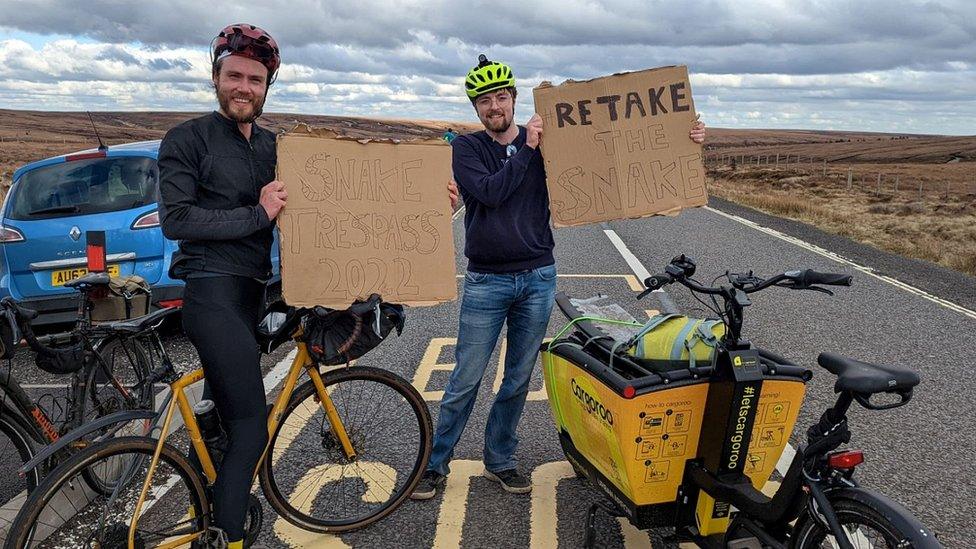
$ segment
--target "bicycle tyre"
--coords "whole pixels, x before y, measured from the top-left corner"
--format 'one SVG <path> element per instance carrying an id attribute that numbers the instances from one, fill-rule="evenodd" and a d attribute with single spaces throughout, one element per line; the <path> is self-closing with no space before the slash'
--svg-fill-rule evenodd
<path id="1" fill-rule="evenodd" d="M 842 527 L 857 538 L 869 540 L 867 546 L 877 549 L 906 547 L 903 541 L 911 539 L 910 533 L 902 532 L 882 512 L 863 502 L 847 499 L 839 499 L 830 502 Z M 802 514 L 794 529 L 792 548 L 804 549 L 825 547 L 836 547 L 836 541 L 831 541 L 834 536 L 807 512 Z M 876 535 L 868 537 L 872 533 Z M 854 547 L 860 547 L 859 543 Z"/>
<path id="2" fill-rule="evenodd" d="M 130 388 L 142 382 L 149 377 L 151 368 L 148 350 L 140 338 L 125 338 L 115 335 L 109 335 L 95 343 L 94 347 L 112 373 L 119 367 L 132 370 L 131 378 L 122 377 L 124 384 Z M 98 361 L 86 373 L 85 397 L 81 409 L 81 417 L 87 421 L 89 413 L 94 413 L 93 418 L 97 418 L 122 409 L 151 409 L 153 401 L 153 387 L 147 384 L 140 387 L 135 396 L 135 406 L 122 407 L 107 405 L 97 406 L 97 387 L 111 387 L 111 392 L 118 392 L 113 385 L 104 383 L 99 377 L 104 374 Z M 122 376 L 127 376 L 130 372 L 122 372 Z"/>
<path id="3" fill-rule="evenodd" d="M 85 422 L 125 409 L 151 409 L 153 397 L 153 387 L 147 384 L 140 387 L 135 395 L 135 405 L 127 406 L 123 395 L 110 383 L 100 383 L 100 374 L 104 375 L 101 364 L 97 362 L 88 369 L 83 400 L 80 404 L 80 419 Z M 149 356 L 143 343 L 137 338 L 124 339 L 118 336 L 110 335 L 98 341 L 94 346 L 109 370 L 115 376 L 120 369 L 132 369 L 132 377 L 126 377 L 130 372 L 122 372 L 120 381 L 129 389 L 148 378 L 150 371 Z M 83 475 L 85 480 L 92 489 L 108 495 L 113 488 L 112 480 L 100 478 L 94 471 L 85 471 Z M 128 432 L 129 435 L 145 435 L 145 432 Z"/>
<path id="4" fill-rule="evenodd" d="M 338 459 L 318 467 L 300 467 L 308 474 L 297 481 L 296 486 L 309 486 L 315 484 L 307 480 L 314 471 L 322 470 L 320 478 L 334 474 L 336 467 L 342 467 L 338 476 L 325 481 L 339 485 L 352 479 L 357 488 L 342 491 L 342 496 L 351 493 L 367 506 L 375 484 L 383 484 L 369 473 L 378 471 L 385 474 L 391 467 L 384 461 L 370 462 L 367 458 L 374 454 L 363 451 L 353 463 L 338 464 L 345 457 L 340 454 L 338 443 L 326 429 L 329 425 L 319 404 L 313 382 L 309 380 L 296 389 L 268 446 L 268 453 L 262 463 L 260 477 L 262 489 L 270 505 L 287 521 L 303 529 L 321 533 L 336 533 L 358 529 L 384 518 L 404 502 L 420 480 L 431 452 L 433 427 L 426 402 L 413 386 L 400 376 L 378 368 L 357 366 L 327 371 L 321 377 L 358 452 L 364 450 L 369 443 L 376 440 L 385 441 L 387 432 L 393 436 L 416 429 L 416 452 L 407 451 L 402 453 L 410 463 L 404 464 L 409 471 L 400 484 L 396 474 L 378 480 L 392 480 L 394 485 L 387 499 L 367 509 L 365 513 L 350 517 L 323 516 L 316 512 L 301 510 L 291 503 L 279 478 L 294 474 L 295 466 L 276 468 L 275 464 L 298 438 L 298 431 L 291 441 L 281 438 L 284 426 L 296 424 L 289 421 L 303 403 L 310 401 L 314 404 L 302 410 L 321 417 L 321 445 L 317 447 L 319 454 L 328 454 L 331 448 Z M 396 414 L 385 414 L 395 419 L 402 418 L 405 424 L 391 428 L 392 423 L 381 424 L 379 430 L 364 424 L 370 420 L 381 418 L 380 407 L 372 398 L 372 409 L 367 411 L 371 403 L 361 398 L 364 391 L 360 387 L 358 400 L 348 400 L 344 392 L 355 390 L 356 382 L 376 384 L 369 396 L 374 397 L 384 387 L 390 390 L 408 405 Z M 355 467 L 362 474 L 358 477 L 346 476 L 346 467 Z M 314 423 L 309 419 L 298 418 L 299 431 Z M 363 418 L 349 418 L 352 411 L 364 411 Z M 309 458 L 314 453 L 297 451 L 302 458 Z M 327 484 L 318 484 L 318 495 Z M 306 437 L 303 442 L 314 442 L 314 437 Z M 343 503 L 342 510 L 350 509 Z M 364 486 L 365 492 L 357 496 Z"/>
<path id="5" fill-rule="evenodd" d="M 147 437 L 120 437 L 106 440 L 88 447 L 72 455 L 47 474 L 27 499 L 7 532 L 4 549 L 22 549 L 30 543 L 43 512 L 55 497 L 68 498 L 61 491 L 76 491 L 81 489 L 75 479 L 102 460 L 126 454 L 134 454 L 147 465 L 154 454 L 158 440 Z M 198 521 L 196 531 L 205 532 L 209 528 L 209 503 L 202 479 L 186 458 L 174 447 L 164 444 L 160 457 L 160 464 L 175 471 L 186 490 L 188 501 L 180 502 L 196 510 L 207 508 L 208 512 L 197 512 L 191 521 Z M 131 515 L 108 513 L 110 517 L 120 519 L 108 528 L 113 535 L 128 531 L 128 525 Z M 145 476 L 137 474 L 130 478 L 132 494 L 140 492 Z M 117 546 L 106 540 L 99 540 L 99 546 Z M 167 480 L 169 486 L 166 491 L 171 490 L 177 483 Z M 75 512 L 87 512 L 84 507 L 79 511 L 75 506 Z M 143 519 L 149 514 L 144 508 Z M 78 535 L 72 531 L 68 535 Z M 42 543 L 47 540 L 41 540 L 36 543 Z"/>
<path id="6" fill-rule="evenodd" d="M 33 443 L 29 433 L 13 419 L 4 414 L 0 413 L 0 435 L 9 440 L 9 447 L 12 451 L 10 458 L 19 461 L 21 466 L 34 457 Z M 24 487 L 29 494 L 35 489 L 41 478 L 41 464 L 24 475 Z M 8 459 L 7 450 L 3 450 L 0 456 L 4 462 Z M 0 442 L 0 448 L 7 448 L 6 443 Z"/>

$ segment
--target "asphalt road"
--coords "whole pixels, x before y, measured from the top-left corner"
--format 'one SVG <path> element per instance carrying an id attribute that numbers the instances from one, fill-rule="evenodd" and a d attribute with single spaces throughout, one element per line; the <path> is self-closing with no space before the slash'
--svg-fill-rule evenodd
<path id="1" fill-rule="evenodd" d="M 663 306 L 658 294 L 637 303 L 633 276 L 642 266 L 629 264 L 607 234 L 611 230 L 650 273 L 658 272 L 674 254 L 687 253 L 698 261 L 700 280 L 707 281 L 728 270 L 769 275 L 798 268 L 854 274 L 855 286 L 837 289 L 836 296 L 774 289 L 756 295 L 746 313 L 744 335 L 756 343 L 815 370 L 792 441 L 833 401 L 832 376 L 815 365 L 818 352 L 830 351 L 869 361 L 897 364 L 917 369 L 923 380 L 909 406 L 883 412 L 853 408 L 849 416 L 854 438 L 851 445 L 864 450 L 867 460 L 857 471 L 859 480 L 904 504 L 937 533 L 946 547 L 968 547 L 976 536 L 976 475 L 972 455 L 976 448 L 975 377 L 970 366 L 976 341 L 976 280 L 928 264 L 906 260 L 800 225 L 715 200 L 712 209 L 696 209 L 672 218 L 652 218 L 556 231 L 559 290 L 578 298 L 603 293 L 639 318 Z M 338 537 L 309 535 L 287 525 L 266 505 L 262 547 L 577 547 L 581 543 L 586 510 L 600 495 L 573 477 L 561 451 L 538 369 L 533 373 L 532 392 L 519 428 L 518 460 L 523 471 L 534 476 L 533 495 L 510 495 L 480 475 L 483 437 L 498 362 L 496 349 L 470 421 L 454 456 L 449 493 L 424 502 L 409 501 L 380 524 Z M 363 358 L 360 363 L 388 368 L 413 382 L 427 396 L 434 418 L 452 361 L 458 303 L 410 310 L 406 330 Z M 597 522 L 599 536 L 608 547 L 664 547 L 657 533 L 639 532 L 618 520 L 602 517 Z M 196 355 L 183 337 L 172 332 L 166 342 L 179 364 L 193 366 Z M 681 288 L 670 287 L 667 296 L 682 312 L 703 316 L 703 307 Z M 13 371 L 25 384 L 48 384 L 22 355 L 14 361 Z M 463 274 L 463 226 L 455 220 L 458 272 Z M 287 347 L 263 359 L 265 371 L 285 359 Z M 557 308 L 548 330 L 552 336 L 566 323 Z"/>

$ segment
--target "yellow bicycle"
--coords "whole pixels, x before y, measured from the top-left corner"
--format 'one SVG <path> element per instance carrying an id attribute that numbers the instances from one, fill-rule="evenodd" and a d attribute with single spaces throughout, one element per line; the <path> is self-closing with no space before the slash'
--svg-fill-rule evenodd
<path id="1" fill-rule="evenodd" d="M 361 366 L 324 368 L 314 361 L 301 335 L 312 309 L 290 310 L 302 318 L 288 329 L 297 346 L 289 371 L 268 416 L 269 443 L 257 468 L 262 490 L 271 507 L 288 522 L 312 532 L 333 533 L 361 528 L 388 515 L 406 499 L 421 476 L 431 451 L 432 423 L 425 400 L 409 382 L 388 370 Z M 31 494 L 7 533 L 4 547 L 173 547 L 210 540 L 218 533 L 211 528 L 208 488 L 218 476 L 214 459 L 203 437 L 186 389 L 204 378 L 202 369 L 179 376 L 167 359 L 151 374 L 151 383 L 166 382 L 171 389 L 156 417 L 158 437 L 118 436 L 91 446 L 55 468 Z M 117 473 L 120 480 L 109 494 L 92 491 L 81 476 L 90 469 Z M 248 534 L 252 541 L 260 527 L 261 512 L 259 504 L 249 512 Z M 199 459 L 200 468 L 191 465 L 184 449 L 191 445 Z M 177 410 L 187 430 L 176 431 Z M 299 385 L 303 371 L 310 379 Z M 369 328 L 357 324 L 356 334 Z"/>

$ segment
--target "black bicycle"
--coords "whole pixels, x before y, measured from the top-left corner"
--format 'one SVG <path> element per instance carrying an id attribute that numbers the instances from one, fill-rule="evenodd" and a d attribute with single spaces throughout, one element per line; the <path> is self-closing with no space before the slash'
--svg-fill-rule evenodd
<path id="1" fill-rule="evenodd" d="M 836 377 L 837 400 L 807 432 L 806 444 L 798 447 L 777 491 L 770 497 L 760 491 L 786 443 L 802 402 L 803 386 L 813 372 L 742 339 L 743 308 L 751 304 L 748 295 L 772 287 L 832 293 L 825 286 L 850 286 L 852 276 L 806 270 L 787 272 L 767 278 L 749 274 L 725 273 L 726 283 L 709 286 L 695 281 L 696 262 L 684 255 L 674 258 L 662 273 L 646 278 L 643 296 L 676 282 L 692 291 L 720 318 L 714 321 L 689 321 L 668 360 L 644 360 L 636 346 L 652 347 L 654 342 L 643 340 L 655 318 L 629 339 L 612 338 L 596 324 L 603 319 L 584 316 L 565 295 L 556 299 L 576 330 L 544 346 L 544 369 L 564 451 L 579 475 L 590 480 L 608 499 L 592 507 L 587 520 L 585 546 L 595 546 L 594 515 L 599 510 L 627 518 L 639 528 L 674 527 L 674 541 L 690 541 L 707 548 L 940 548 L 937 537 L 900 504 L 855 482 L 855 468 L 864 460 L 861 451 L 838 449 L 852 438 L 846 413 L 854 401 L 870 410 L 891 409 L 908 403 L 919 380 L 917 373 L 901 368 L 870 363 L 822 352 L 817 363 Z M 707 340 L 714 351 L 709 361 L 680 360 L 683 351 L 695 349 L 694 339 Z M 621 449 L 617 461 L 612 460 L 617 443 Z M 678 315 L 662 315 L 659 325 Z M 574 416 L 582 427 L 570 423 Z"/>
<path id="2" fill-rule="evenodd" d="M 35 335 L 30 322 L 38 315 L 35 311 L 22 307 L 9 297 L 0 300 L 0 322 L 10 323 L 5 328 L 22 336 L 33 353 L 36 366 L 49 373 L 70 378 L 64 387 L 36 399 L 31 398 L 10 371 L 0 373 L 0 465 L 12 472 L 35 459 L 40 447 L 57 443 L 64 434 L 84 424 L 127 410 L 152 410 L 153 387 L 142 381 L 149 377 L 154 359 L 163 350 L 157 330 L 165 319 L 179 309 L 162 309 L 145 316 L 129 320 L 112 322 L 92 322 L 90 312 L 93 306 L 92 294 L 107 287 L 110 278 L 104 273 L 91 273 L 65 284 L 80 291 L 78 321 L 69 333 L 39 337 Z M 75 440 L 60 451 L 22 473 L 20 481 L 6 484 L 0 492 L 4 503 L 23 489 L 32 490 L 46 473 L 69 453 L 83 448 L 97 435 L 97 431 L 85 439 Z M 110 490 L 112 479 L 99 477 L 95 472 L 86 472 L 86 481 L 93 490 Z"/>

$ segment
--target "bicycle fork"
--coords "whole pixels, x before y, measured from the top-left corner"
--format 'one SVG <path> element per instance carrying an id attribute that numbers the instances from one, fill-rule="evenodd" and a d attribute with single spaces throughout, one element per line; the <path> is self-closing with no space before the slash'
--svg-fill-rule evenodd
<path id="1" fill-rule="evenodd" d="M 272 407 L 268 422 L 269 444 L 277 429 L 285 409 L 296 385 L 302 370 L 306 371 L 315 388 L 317 399 L 321 405 L 330 425 L 333 434 L 338 441 L 347 460 L 354 461 L 357 455 L 336 407 L 323 381 L 317 365 L 308 354 L 304 344 L 299 344 L 297 353 L 278 399 Z M 263 455 L 262 462 L 267 457 Z"/>

